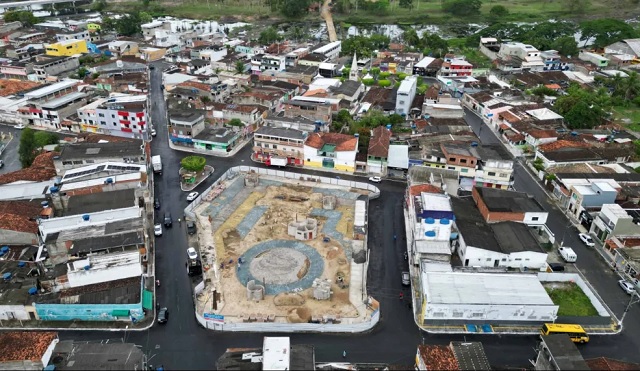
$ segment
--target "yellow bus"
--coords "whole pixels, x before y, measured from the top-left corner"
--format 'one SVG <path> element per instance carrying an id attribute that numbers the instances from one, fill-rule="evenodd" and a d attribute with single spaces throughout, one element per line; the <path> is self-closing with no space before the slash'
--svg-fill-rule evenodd
<path id="1" fill-rule="evenodd" d="M 584 330 L 582 326 L 573 324 L 556 324 L 548 323 L 543 325 L 542 329 L 540 331 L 541 335 L 566 334 L 570 337 L 573 342 L 578 343 L 585 343 L 589 342 L 589 337 L 585 330 Z"/>

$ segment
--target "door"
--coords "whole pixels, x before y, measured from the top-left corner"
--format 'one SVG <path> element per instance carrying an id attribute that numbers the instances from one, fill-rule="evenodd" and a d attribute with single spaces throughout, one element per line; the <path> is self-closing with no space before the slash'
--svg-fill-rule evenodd
<path id="1" fill-rule="evenodd" d="M 466 259 L 464 265 L 465 266 L 469 266 L 469 259 Z"/>
<path id="2" fill-rule="evenodd" d="M 500 260 L 499 259 L 495 259 L 494 262 L 494 267 L 498 267 L 499 265 Z"/>

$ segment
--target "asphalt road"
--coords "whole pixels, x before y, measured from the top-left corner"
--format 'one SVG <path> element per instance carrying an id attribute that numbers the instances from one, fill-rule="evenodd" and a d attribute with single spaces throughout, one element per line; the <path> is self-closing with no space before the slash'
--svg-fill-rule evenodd
<path id="1" fill-rule="evenodd" d="M 572 247 L 578 256 L 576 267 L 580 270 L 617 317 L 620 319 L 629 301 L 629 295 L 623 292 L 616 282 L 620 279 L 611 269 L 595 249 L 586 247 L 578 238 L 578 231 L 555 203 L 550 202 L 541 185 L 524 166 L 527 166 L 517 161 L 514 173 L 515 182 L 514 186 L 516 190 L 533 195 L 549 214 L 547 224 L 554 234 L 557 240 L 564 241 L 564 246 Z M 624 321 L 622 334 L 614 336 L 600 337 L 595 337 L 588 346 L 583 348 L 583 352 L 594 358 L 597 354 L 608 355 L 619 359 L 640 361 L 640 355 L 636 353 L 640 346 L 640 339 L 634 335 L 640 333 L 640 306 L 636 305 L 631 307 Z M 500 143 L 494 132 L 486 127 L 479 129 L 483 126 L 479 117 L 466 109 L 466 119 L 483 144 L 491 144 Z"/>
<path id="2" fill-rule="evenodd" d="M 402 290 L 400 273 L 408 268 L 403 258 L 402 240 L 394 241 L 392 235 L 403 236 L 402 200 L 405 184 L 388 181 L 380 183 L 381 197 L 370 202 L 369 225 L 369 247 L 371 251 L 367 285 L 369 293 L 381 302 L 381 320 L 378 326 L 369 333 L 352 335 L 290 334 L 292 344 L 314 344 L 317 362 L 342 361 L 342 350 L 347 350 L 347 362 L 382 362 L 413 366 L 417 344 L 446 344 L 454 340 L 482 341 L 488 357 L 493 365 L 504 367 L 527 367 L 534 356 L 535 336 L 473 335 L 431 335 L 419 331 L 413 320 L 411 311 L 398 297 Z M 211 369 L 220 355 L 229 347 L 261 347 L 263 337 L 275 334 L 219 333 L 201 328 L 195 320 L 190 281 L 185 270 L 187 240 L 183 225 L 174 222 L 173 228 L 166 230 L 156 243 L 156 271 L 161 281 L 158 297 L 160 304 L 170 309 L 170 321 L 165 325 L 156 325 L 144 332 L 65 332 L 60 334 L 61 339 L 127 341 L 140 345 L 148 354 L 150 364 L 163 365 L 168 369 Z M 156 177 L 155 193 L 162 201 L 161 212 L 170 211 L 175 221 L 186 205 L 186 193 L 180 191 L 178 180 L 179 160 L 188 154 L 168 149 L 164 104 L 159 88 L 160 70 L 155 69 L 151 85 L 153 106 L 151 112 L 158 135 L 152 143 L 152 154 L 161 154 L 163 161 L 163 175 Z M 618 336 L 594 337 L 588 345 L 580 348 L 586 358 L 607 356 L 629 361 L 640 361 L 640 342 L 631 334 L 638 333 L 637 307 L 628 314 L 624 333 Z M 574 246 L 579 256 L 579 266 L 618 314 L 628 297 L 623 294 L 596 255 L 579 244 L 573 230 L 566 237 L 567 245 Z M 548 203 L 545 195 L 528 176 L 524 169 L 518 168 L 515 175 L 517 188 L 535 195 L 550 213 L 550 226 L 558 234 L 567 223 L 562 214 Z M 208 158 L 208 164 L 214 166 L 215 173 L 195 190 L 201 192 L 230 167 L 250 163 L 249 157 L 251 146 L 247 146 L 232 158 Z M 491 131 L 482 130 L 481 141 L 491 141 Z M 312 171 L 298 170 L 302 173 L 327 175 Z M 473 126 L 473 118 L 468 114 L 468 118 Z"/>
<path id="3" fill-rule="evenodd" d="M 2 153 L 0 159 L 4 161 L 4 166 L 0 170 L 0 175 L 22 169 L 20 164 L 18 150 L 21 130 L 16 129 L 9 125 L 2 125 L 0 128 L 0 132 L 5 133 L 10 133 L 13 135 L 13 139 L 9 143 Z"/>

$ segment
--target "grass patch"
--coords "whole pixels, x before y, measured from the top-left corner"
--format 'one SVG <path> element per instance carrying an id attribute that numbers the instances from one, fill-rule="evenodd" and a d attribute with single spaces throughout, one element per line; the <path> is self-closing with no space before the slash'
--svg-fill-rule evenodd
<path id="1" fill-rule="evenodd" d="M 551 18 L 555 19 L 597 16 L 602 17 L 619 17 L 630 18 L 639 11 L 622 11 L 615 0 L 592 0 L 589 8 L 581 15 L 566 12 L 561 1 L 537 0 L 496 0 L 484 1 L 481 10 L 481 14 L 466 18 L 457 18 L 443 12 L 440 1 L 428 0 L 414 0 L 412 9 L 401 8 L 396 5 L 388 10 L 386 14 L 381 15 L 362 10 L 352 9 L 349 14 L 333 14 L 334 22 L 344 22 L 350 24 L 445 24 L 453 21 L 473 23 L 480 23 L 493 20 L 489 15 L 490 9 L 496 5 L 503 5 L 508 9 L 510 14 L 501 19 L 505 21 L 518 22 L 526 22 L 545 21 Z M 266 1 L 236 0 L 225 0 L 223 4 L 214 0 L 191 0 L 187 2 L 178 2 L 162 1 L 157 3 L 157 7 L 162 7 L 162 13 L 168 15 L 198 19 L 218 19 L 222 17 L 233 17 L 242 18 L 248 21 L 259 19 L 284 20 L 278 12 L 272 12 Z M 118 11 L 126 11 L 133 8 L 140 8 L 140 1 L 117 2 L 111 6 L 109 10 Z M 322 20 L 318 13 L 311 12 L 306 18 L 298 21 Z"/>
<path id="2" fill-rule="evenodd" d="M 617 106 L 612 108 L 612 112 L 614 117 L 614 121 L 619 124 L 626 126 L 630 130 L 640 132 L 640 107 L 632 105 L 628 107 Z"/>
<path id="3" fill-rule="evenodd" d="M 553 283 L 554 287 L 546 287 L 546 290 L 555 305 L 559 305 L 558 316 L 597 316 L 598 313 L 586 295 L 575 283 L 570 283 L 557 287 L 555 286 L 559 283 Z"/>

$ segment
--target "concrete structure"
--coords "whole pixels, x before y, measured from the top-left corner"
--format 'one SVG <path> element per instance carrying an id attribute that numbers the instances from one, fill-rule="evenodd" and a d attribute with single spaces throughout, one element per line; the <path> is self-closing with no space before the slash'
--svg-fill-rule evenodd
<path id="1" fill-rule="evenodd" d="M 196 149 L 208 152 L 221 153 L 228 153 L 232 151 L 240 141 L 241 133 L 237 128 L 231 128 L 225 127 L 221 128 L 205 127 L 205 129 L 193 138 L 193 147 Z"/>
<path id="2" fill-rule="evenodd" d="M 550 370 L 556 371 L 565 370 L 588 370 L 590 368 L 584 360 L 576 345 L 571 340 L 569 336 L 565 334 L 553 334 L 555 335 L 540 336 L 540 341 L 536 349 L 537 355 L 534 365 L 535 371 Z"/>
<path id="3" fill-rule="evenodd" d="M 600 211 L 595 217 L 591 226 L 589 233 L 595 236 L 599 240 L 603 242 L 611 237 L 640 237 L 640 227 L 632 215 L 631 215 L 618 204 L 603 204 Z"/>
<path id="4" fill-rule="evenodd" d="M 317 231 L 318 223 L 316 219 L 312 218 L 307 218 L 306 220 L 298 221 L 292 221 L 288 223 L 288 234 L 297 240 L 310 240 L 318 237 Z"/>
<path id="5" fill-rule="evenodd" d="M 47 55 L 54 56 L 71 56 L 88 52 L 87 46 L 87 42 L 85 40 L 73 39 L 62 41 L 52 44 L 46 44 L 45 47 Z"/>
<path id="6" fill-rule="evenodd" d="M 487 222 L 513 221 L 523 223 L 530 226 L 537 226 L 546 224 L 548 214 L 540 204 L 531 196 L 523 192 L 500 190 L 475 186 L 472 191 L 472 196 L 481 214 Z"/>
<path id="7" fill-rule="evenodd" d="M 452 250 L 453 224 L 455 216 L 452 210 L 449 196 L 440 193 L 436 187 L 429 185 L 417 185 L 409 188 L 408 206 L 407 213 L 410 224 L 406 227 L 410 228 L 409 248 L 411 257 L 410 261 L 416 265 L 424 259 L 431 261 L 439 261 L 448 263 L 451 258 Z"/>
<path id="8" fill-rule="evenodd" d="M 33 63 L 33 72 L 38 81 L 44 81 L 49 77 L 58 76 L 62 73 L 78 69 L 79 67 L 79 59 L 74 56 L 69 57 L 38 57 L 36 62 Z"/>
<path id="9" fill-rule="evenodd" d="M 459 272 L 421 272 L 421 300 L 423 304 L 423 309 L 420 320 L 432 324 L 436 321 L 452 324 L 479 323 L 503 323 L 536 322 L 541 323 L 554 321 L 557 316 L 558 306 L 554 304 L 542 285 L 536 275 L 524 274 L 464 273 Z"/>
<path id="10" fill-rule="evenodd" d="M 613 204 L 618 194 L 618 188 L 615 188 L 607 182 L 601 182 L 595 181 L 588 184 L 577 184 L 573 185 L 569 188 L 570 194 L 568 209 L 569 212 L 578 218 L 583 210 L 596 210 L 601 208 L 605 204 Z"/>
<path id="11" fill-rule="evenodd" d="M 377 126 L 372 132 L 367 153 L 367 172 L 372 174 L 385 175 L 387 171 L 387 166 L 389 154 L 391 134 L 390 130 L 383 126 Z"/>
<path id="12" fill-rule="evenodd" d="M 72 31 L 56 33 L 56 39 L 58 42 L 62 42 L 70 40 L 84 40 L 87 42 L 91 42 L 91 36 L 89 30 L 79 30 L 75 31 Z"/>
<path id="13" fill-rule="evenodd" d="M 60 129 L 62 120 L 75 113 L 76 109 L 86 103 L 87 94 L 76 91 L 80 80 L 67 79 L 24 94 L 24 97 L 28 99 L 28 103 L 18 109 L 18 114 L 23 124 L 39 126 L 54 129 Z"/>
<path id="14" fill-rule="evenodd" d="M 139 51 L 139 47 L 137 42 L 133 41 L 116 40 L 109 43 L 108 46 L 109 51 L 115 56 L 119 58 L 126 56 L 136 56 Z"/>
<path id="15" fill-rule="evenodd" d="M 123 94 L 108 98 L 99 99 L 90 104 L 80 108 L 77 111 L 81 124 L 81 131 L 94 132 L 123 137 L 147 140 L 151 138 L 149 116 L 147 109 L 147 95 L 125 95 Z"/>
<path id="16" fill-rule="evenodd" d="M 355 162 L 358 145 L 358 137 L 336 133 L 312 133 L 306 140 L 304 146 L 304 166 L 314 168 L 322 168 L 333 169 L 353 173 L 356 167 Z"/>
<path id="17" fill-rule="evenodd" d="M 284 115 L 287 117 L 302 117 L 314 121 L 318 121 L 324 124 L 330 124 L 332 119 L 332 109 L 331 105 L 326 104 L 319 102 L 314 102 L 298 100 L 290 100 L 284 104 L 283 109 Z"/>
<path id="18" fill-rule="evenodd" d="M 445 59 L 439 72 L 438 71 L 438 76 L 447 77 L 472 76 L 473 72 L 473 65 L 464 59 L 460 58 L 445 58 Z"/>
<path id="19" fill-rule="evenodd" d="M 62 146 L 60 153 L 53 161 L 57 176 L 64 177 L 72 170 L 89 166 L 94 166 L 107 163 L 119 163 L 135 165 L 146 165 L 147 161 L 142 141 L 134 140 L 130 142 L 115 142 L 93 143 L 79 142 L 81 143 L 70 143 Z M 108 165 L 102 171 L 109 172 Z M 73 178 L 69 175 L 66 180 L 69 181 Z M 83 173 L 89 170 L 83 169 Z"/>
<path id="20" fill-rule="evenodd" d="M 98 343 L 82 342 L 76 342 L 69 340 L 58 342 L 54 350 L 55 357 L 51 363 L 59 370 L 86 370 L 94 368 L 98 365 L 108 364 L 111 369 L 128 370 L 144 370 L 148 360 L 142 349 L 141 351 L 136 344 L 114 342 L 110 343 L 102 342 Z"/>
<path id="21" fill-rule="evenodd" d="M 562 60 L 562 58 L 558 52 L 554 50 L 549 50 L 540 52 L 540 57 L 544 64 L 543 71 L 561 71 L 570 70 L 570 66 L 567 62 Z"/>
<path id="22" fill-rule="evenodd" d="M 598 54 L 591 52 L 584 51 L 580 51 L 578 57 L 581 60 L 589 62 L 599 68 L 603 68 L 607 67 L 609 63 L 609 59 L 599 54 Z"/>
<path id="23" fill-rule="evenodd" d="M 333 60 L 337 59 L 340 54 L 341 50 L 341 41 L 335 41 L 325 45 L 312 50 L 312 53 L 320 54 L 324 56 L 329 60 Z"/>
<path id="24" fill-rule="evenodd" d="M 188 111 L 180 110 L 171 110 L 168 115 L 169 117 L 169 125 L 168 127 L 170 139 L 174 144 L 188 145 L 193 146 L 193 139 L 205 130 L 205 112 L 193 110 Z"/>
<path id="25" fill-rule="evenodd" d="M 268 165 L 274 165 L 283 166 L 282 163 L 291 166 L 304 166 L 304 144 L 307 136 L 305 132 L 299 130 L 288 128 L 281 128 L 262 126 L 254 134 L 253 159 Z"/>
<path id="26" fill-rule="evenodd" d="M 412 104 L 415 97 L 417 85 L 417 77 L 411 76 L 404 79 L 401 83 L 399 89 L 398 87 L 396 102 L 395 113 L 402 115 L 409 115 Z"/>

